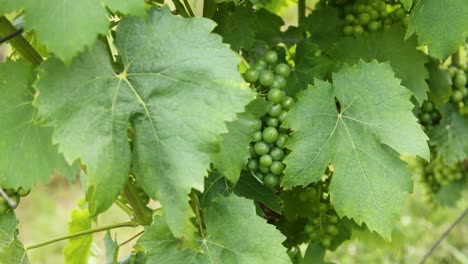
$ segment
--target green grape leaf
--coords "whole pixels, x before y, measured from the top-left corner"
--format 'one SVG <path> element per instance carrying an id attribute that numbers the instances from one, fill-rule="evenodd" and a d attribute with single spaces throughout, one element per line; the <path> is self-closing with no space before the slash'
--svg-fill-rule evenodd
<path id="1" fill-rule="evenodd" d="M 183 242 L 190 240 L 195 229 L 189 220 L 193 215 L 187 195 L 192 188 L 203 190 L 203 182 L 212 154 L 218 151 L 219 134 L 226 132 L 225 121 L 232 121 L 254 97 L 238 71 L 239 57 L 224 44 L 219 36 L 210 33 L 216 23 L 203 18 L 186 19 L 172 15 L 167 8 L 161 10 L 153 8 L 146 19 L 131 17 L 122 20 L 116 33 L 115 45 L 123 60 L 125 72 L 114 73 L 107 50 L 99 43 L 77 58 L 69 67 L 55 59 L 47 60 L 41 69 L 42 76 L 36 85 L 41 94 L 37 101 L 39 112 L 47 124 L 55 126 L 54 138 L 69 161 L 80 158 L 87 165 L 88 185 L 87 199 L 93 216 L 109 207 L 123 188 L 128 178 L 131 159 L 138 179 L 144 189 L 151 197 L 160 201 L 165 211 L 171 231 Z M 127 130 L 131 122 L 134 130 L 133 153 L 130 152 Z"/>
<path id="2" fill-rule="evenodd" d="M 400 80 L 395 78 L 391 66 L 387 63 L 380 64 L 376 62 L 367 63 L 360 61 L 355 67 L 345 66 L 332 77 L 333 83 L 316 80 L 314 86 L 303 92 L 283 124 L 294 131 L 286 146 L 293 151 L 285 160 L 286 166 L 283 184 L 286 188 L 298 185 L 305 185 L 319 180 L 328 165 L 332 163 L 335 169 L 329 189 L 331 201 L 339 215 L 351 217 L 359 224 L 365 222 L 369 229 L 376 231 L 388 240 L 391 235 L 393 223 L 408 192 L 412 190 L 411 177 L 404 163 L 395 152 L 413 154 L 428 159 L 429 149 L 426 142 L 427 138 L 411 111 L 413 106 L 410 100 L 411 92 L 399 84 Z"/>
<path id="3" fill-rule="evenodd" d="M 435 103 L 437 106 L 441 106 L 448 102 L 452 93 L 452 79 L 448 72 L 441 68 L 441 65 L 433 61 L 430 63 L 426 64 L 426 68 L 428 69 L 429 73 L 429 78 L 428 82 L 430 88 L 428 97 L 430 101 Z"/>
<path id="4" fill-rule="evenodd" d="M 17 230 L 18 222 L 14 213 L 11 209 L 9 212 L 0 215 L 0 263 L 4 263 L 7 264 L 11 263 L 18 264 L 28 264 L 30 263 L 23 245 L 17 238 Z"/>
<path id="5" fill-rule="evenodd" d="M 285 249 L 280 243 L 286 238 L 272 225 L 267 224 L 265 219 L 258 217 L 255 212 L 255 208 L 251 200 L 234 196 L 219 197 L 212 201 L 209 206 L 203 209 L 204 222 L 206 227 L 205 237 L 197 239 L 202 252 L 177 248 L 177 240 L 171 233 L 167 225 L 162 217 L 156 216 L 152 225 L 145 228 L 145 234 L 138 240 L 137 247 L 143 247 L 148 258 L 147 264 L 158 263 L 262 263 L 291 263 Z"/>
<path id="6" fill-rule="evenodd" d="M 302 264 L 332 264 L 332 263 L 324 261 L 325 254 L 325 250 L 320 244 L 316 243 L 314 244 L 309 244 L 305 253 L 304 256 Z"/>
<path id="7" fill-rule="evenodd" d="M 456 52 L 459 47 L 465 44 L 465 39 L 468 35 L 468 1 L 464 0 L 453 0 L 449 1 L 437 0 L 419 0 L 413 9 L 410 22 L 406 36 L 409 37 L 416 33 L 419 43 L 427 45 L 429 50 L 429 54 L 443 61 L 450 55 Z M 446 22 L 449 17 L 450 23 Z"/>
<path id="8" fill-rule="evenodd" d="M 89 0 L 71 1 L 53 0 L 45 1 L 29 0 L 23 1 L 11 0 L 7 0 L 7 4 L 16 7 L 16 9 L 24 9 L 26 13 L 25 18 L 25 26 L 27 31 L 32 30 L 36 32 L 39 38 L 48 48 L 51 52 L 64 61 L 69 63 L 73 57 L 87 46 L 91 46 L 98 35 L 106 35 L 108 30 L 109 23 L 108 14 L 103 6 L 103 2 L 107 3 L 110 8 L 126 14 L 144 14 L 145 10 L 144 1 L 138 0 L 121 0 L 105 1 Z"/>
<path id="9" fill-rule="evenodd" d="M 434 198 L 434 202 L 441 206 L 454 207 L 456 206 L 458 201 L 460 201 L 462 196 L 462 192 L 465 190 L 467 186 L 465 181 L 461 180 L 456 180 L 458 181 L 452 181 L 449 183 L 445 185 L 441 186 L 440 190 L 435 194 Z"/>
<path id="10" fill-rule="evenodd" d="M 399 1 L 403 6 L 405 10 L 409 11 L 413 5 L 413 0 L 399 0 Z"/>
<path id="11" fill-rule="evenodd" d="M 18 8 L 19 8 L 18 3 L 20 1 L 8 0 L 0 0 L 0 16 L 6 14 L 7 14 L 14 11 Z"/>
<path id="12" fill-rule="evenodd" d="M 415 38 L 411 38 L 405 41 L 404 38 L 405 31 L 400 26 L 395 26 L 390 29 L 373 33 L 365 37 L 349 38 L 351 37 L 344 38 L 336 44 L 335 48 L 329 52 L 330 56 L 338 61 L 350 64 L 355 64 L 361 59 L 367 61 L 375 59 L 381 62 L 389 61 L 395 72 L 396 77 L 402 80 L 402 85 L 411 90 L 419 103 L 422 103 L 427 97 L 428 85 L 425 80 L 430 76 L 424 64 L 428 62 L 428 57 L 423 53 L 416 50 L 417 43 Z"/>
<path id="13" fill-rule="evenodd" d="M 254 11 L 250 5 L 241 5 L 236 7 L 233 12 L 229 12 L 227 8 L 219 9 L 215 16 L 214 20 L 219 24 L 215 29 L 215 32 L 223 36 L 223 41 L 231 45 L 231 49 L 237 50 L 244 48 L 248 50 L 253 47 L 255 40 L 255 36 L 256 32 L 255 27 L 255 20 Z"/>
<path id="14" fill-rule="evenodd" d="M 295 65 L 294 69 L 287 79 L 287 85 L 285 89 L 286 94 L 295 98 L 299 92 L 306 89 L 309 84 L 313 84 L 314 79 L 326 80 L 336 68 L 336 63 L 327 56 L 323 55 L 317 55 L 319 48 L 316 44 L 310 41 L 303 41 L 298 44 L 296 48 Z"/>
<path id="15" fill-rule="evenodd" d="M 443 157 L 445 162 L 449 165 L 458 161 L 462 161 L 468 157 L 468 118 L 465 117 L 459 114 L 452 106 L 448 105 L 442 109 L 442 118 L 441 123 L 429 131 L 430 144 L 436 147 L 438 154 Z"/>
<path id="16" fill-rule="evenodd" d="M 344 36 L 343 29 L 345 24 L 344 20 L 339 17 L 338 13 L 338 9 L 334 8 L 324 8 L 315 11 L 310 14 L 306 19 L 304 26 L 306 31 L 310 32 L 310 38 L 313 42 L 318 44 L 322 49 L 327 49 L 331 47 L 335 42 Z"/>
<path id="17" fill-rule="evenodd" d="M 223 175 L 231 181 L 231 182 L 236 183 L 240 176 L 241 171 L 245 166 L 250 156 L 250 144 L 254 130 L 251 125 L 257 119 L 267 113 L 272 104 L 263 99 L 259 98 L 251 102 L 246 109 L 246 113 L 239 114 L 237 120 L 227 123 L 228 133 L 221 135 L 220 149 L 219 152 L 214 154 L 212 158 L 214 165 L 219 171 Z"/>
<path id="18" fill-rule="evenodd" d="M 88 257 L 90 253 L 91 247 L 93 240 L 93 234 L 92 233 L 83 235 L 69 239 L 64 251 L 65 264 L 84 264 L 88 263 Z M 72 234 L 74 233 L 91 229 L 91 220 L 88 209 L 76 209 L 71 212 L 71 220 L 68 224 L 68 234 Z"/>
<path id="19" fill-rule="evenodd" d="M 58 154 L 58 148 L 52 145 L 52 129 L 40 127 L 35 124 L 37 110 L 32 106 L 32 102 L 35 96 L 32 87 L 32 83 L 34 79 L 34 74 L 31 65 L 23 61 L 8 61 L 0 65 L 0 110 L 0 154 L 0 186 L 7 188 L 15 188 L 22 187 L 28 189 L 38 182 L 46 182 L 56 171 L 73 179 L 77 171 L 76 167 L 72 168 L 66 163 L 62 155 Z"/>
<path id="20" fill-rule="evenodd" d="M 109 231 L 105 234 L 104 240 L 106 252 L 106 259 L 105 263 L 108 264 L 113 264 L 118 263 L 119 245 L 118 245 L 116 240 L 113 240 Z"/>
<path id="21" fill-rule="evenodd" d="M 281 199 L 275 194 L 275 190 L 266 186 L 255 177 L 248 171 L 243 171 L 239 180 L 233 189 L 233 192 L 240 196 L 260 202 L 270 209 L 276 212 L 281 213 Z"/>
<path id="22" fill-rule="evenodd" d="M 273 47 L 282 41 L 282 33 L 280 29 L 284 24 L 282 18 L 270 12 L 263 8 L 261 8 L 254 13 L 255 19 L 256 40 L 261 40 Z"/>

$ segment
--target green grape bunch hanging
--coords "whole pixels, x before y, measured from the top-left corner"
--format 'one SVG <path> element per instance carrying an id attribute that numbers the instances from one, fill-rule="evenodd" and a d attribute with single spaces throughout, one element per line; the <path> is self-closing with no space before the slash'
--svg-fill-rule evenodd
<path id="1" fill-rule="evenodd" d="M 16 209 L 19 204 L 21 197 L 23 197 L 27 196 L 30 192 L 30 190 L 27 190 L 21 187 L 17 189 L 7 188 L 6 189 L 0 188 L 0 215 L 8 212 L 8 211 Z"/>
<path id="2" fill-rule="evenodd" d="M 468 115 L 468 94 L 467 67 L 462 66 L 451 65 L 447 70 L 452 79 L 453 84 L 452 88 L 452 92 L 450 100 L 455 107 L 457 107 L 458 111 L 463 115 Z"/>
<path id="3" fill-rule="evenodd" d="M 281 125 L 294 102 L 292 98 L 285 95 L 284 89 L 286 85 L 286 78 L 291 71 L 288 65 L 284 63 L 277 63 L 278 59 L 277 53 L 273 51 L 267 51 L 262 59 L 257 60 L 254 65 L 247 69 L 244 74 L 245 80 L 250 83 L 255 90 L 263 97 L 272 104 L 267 114 L 255 122 L 252 126 L 255 131 L 252 136 L 251 153 L 251 157 L 246 167 L 253 172 L 266 185 L 273 188 L 279 185 L 285 166 L 283 161 L 289 151 L 285 147 L 288 137 L 288 131 L 282 128 Z"/>

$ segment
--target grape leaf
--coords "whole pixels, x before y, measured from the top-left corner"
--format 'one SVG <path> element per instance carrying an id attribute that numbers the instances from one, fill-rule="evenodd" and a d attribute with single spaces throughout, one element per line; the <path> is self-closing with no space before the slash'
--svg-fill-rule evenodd
<path id="1" fill-rule="evenodd" d="M 271 225 L 267 224 L 265 220 L 256 215 L 254 206 L 250 200 L 234 196 L 220 197 L 212 201 L 208 207 L 203 210 L 206 229 L 204 238 L 200 237 L 198 243 L 204 252 L 199 252 L 188 249 L 178 249 L 176 240 L 162 217 L 156 216 L 152 225 L 145 228 L 145 234 L 138 240 L 137 247 L 143 247 L 147 254 L 148 259 L 147 263 L 226 263 L 291 263 L 285 249 L 280 243 L 286 238 Z"/>
<path id="2" fill-rule="evenodd" d="M 215 32 L 223 36 L 223 41 L 230 44 L 232 49 L 237 50 L 242 48 L 249 49 L 253 47 L 255 40 L 255 36 L 256 32 L 255 27 L 255 19 L 254 12 L 251 5 L 241 5 L 236 7 L 233 12 L 229 12 L 228 8 L 220 8 L 215 15 L 214 19 L 218 24 L 215 30 Z"/>
<path id="3" fill-rule="evenodd" d="M 322 8 L 311 13 L 306 19 L 304 26 L 306 31 L 310 32 L 310 38 L 313 42 L 318 44 L 322 49 L 327 49 L 331 47 L 337 40 L 344 36 L 343 29 L 345 24 L 344 20 L 339 18 L 338 9 L 334 8 Z"/>
<path id="4" fill-rule="evenodd" d="M 429 72 L 429 79 L 428 81 L 430 89 L 428 96 L 430 101 L 435 103 L 438 107 L 448 102 L 452 93 L 452 79 L 448 72 L 442 69 L 440 64 L 433 61 L 430 63 L 425 65 Z"/>
<path id="5" fill-rule="evenodd" d="M 106 252 L 106 264 L 113 264 L 118 263 L 119 246 L 117 243 L 117 241 L 113 240 L 109 231 L 105 234 L 104 240 Z"/>
<path id="6" fill-rule="evenodd" d="M 411 19 L 406 36 L 409 37 L 416 33 L 419 43 L 427 45 L 429 50 L 429 54 L 443 61 L 450 55 L 456 52 L 457 48 L 465 44 L 465 39 L 468 35 L 468 1 L 464 0 L 453 0 L 449 1 L 439 0 L 419 0 L 416 4 L 411 14 Z M 448 23 L 447 18 L 451 18 Z"/>
<path id="7" fill-rule="evenodd" d="M 88 263 L 88 257 L 90 253 L 91 247 L 93 240 L 93 234 L 92 233 L 83 235 L 69 239 L 64 251 L 65 264 L 84 264 Z M 71 220 L 68 224 L 68 234 L 74 233 L 91 229 L 91 222 L 89 213 L 88 209 L 76 209 L 71 212 Z"/>
<path id="8" fill-rule="evenodd" d="M 407 194 L 412 188 L 411 177 L 404 164 L 394 152 L 418 155 L 427 159 L 430 155 L 426 142 L 427 138 L 411 111 L 413 107 L 410 101 L 411 92 L 400 85 L 388 63 L 379 64 L 375 62 L 367 63 L 360 61 L 357 66 L 346 66 L 333 76 L 333 84 L 317 80 L 314 86 L 302 93 L 297 104 L 293 108 L 283 124 L 292 129 L 293 133 L 286 146 L 293 151 L 285 160 L 286 166 L 283 185 L 288 188 L 297 185 L 305 185 L 319 180 L 329 163 L 333 164 L 335 169 L 330 186 L 331 201 L 339 215 L 351 217 L 359 224 L 365 222 L 370 229 L 376 231 L 388 240 L 390 238 L 394 220 Z M 390 152 L 380 145 L 384 143 L 396 151 Z"/>
<path id="9" fill-rule="evenodd" d="M 256 22 L 255 24 L 256 36 L 256 40 L 261 40 L 268 44 L 272 47 L 281 42 L 282 40 L 282 33 L 280 29 L 284 24 L 282 18 L 270 12 L 263 8 L 261 8 L 254 13 Z"/>
<path id="10" fill-rule="evenodd" d="M 266 186 L 255 177 L 248 171 L 243 171 L 239 180 L 233 189 L 233 192 L 240 196 L 257 201 L 261 202 L 270 209 L 276 212 L 281 213 L 281 199 L 275 194 L 275 190 Z"/>
<path id="11" fill-rule="evenodd" d="M 40 127 L 34 124 L 36 117 L 36 109 L 31 105 L 34 98 L 34 93 L 32 86 L 34 75 L 31 65 L 23 61 L 10 61 L 0 64 L 0 108 L 0 154 L 0 185 L 5 188 L 15 188 L 22 187 L 28 189 L 38 182 L 46 182 L 56 169 L 62 174 L 68 176 L 72 179 L 77 170 L 69 167 L 62 155 L 58 154 L 57 147 L 52 145 L 52 129 Z"/>
<path id="12" fill-rule="evenodd" d="M 0 263 L 30 264 L 30 263 L 25 251 L 24 247 L 17 237 L 17 230 L 18 222 L 14 213 L 11 209 L 9 212 L 0 215 Z"/>
<path id="13" fill-rule="evenodd" d="M 361 59 L 367 61 L 375 59 L 381 62 L 389 61 L 395 72 L 395 76 L 402 80 L 402 84 L 413 92 L 415 97 L 420 104 L 427 98 L 428 85 L 425 80 L 430 76 L 424 64 L 428 62 L 427 56 L 421 52 L 416 50 L 417 43 L 415 38 L 411 38 L 405 41 L 404 38 L 405 33 L 404 29 L 399 26 L 395 26 L 390 29 L 369 34 L 369 36 L 353 38 L 347 37 L 338 42 L 333 50 L 329 52 L 333 59 L 350 64 L 355 64 Z"/>
<path id="14" fill-rule="evenodd" d="M 468 118 L 460 115 L 456 109 L 449 105 L 448 105 L 442 109 L 442 118 L 441 123 L 429 131 L 430 144 L 435 146 L 438 154 L 442 156 L 448 165 L 452 164 L 458 161 L 462 161 L 468 157 Z"/>
<path id="15" fill-rule="evenodd" d="M 18 3 L 16 3 L 20 1 L 6 0 L 0 0 L 0 16 L 11 12 L 18 8 Z"/>
<path id="16" fill-rule="evenodd" d="M 272 104 L 263 99 L 259 98 L 251 102 L 246 109 L 246 113 L 239 114 L 237 120 L 227 123 L 228 133 L 220 135 L 222 136 L 219 152 L 214 154 L 212 158 L 214 165 L 219 171 L 223 175 L 231 181 L 231 182 L 236 183 L 240 176 L 241 171 L 245 166 L 250 156 L 250 143 L 252 140 L 252 135 L 254 131 L 251 124 L 260 117 L 267 113 Z"/>
<path id="17" fill-rule="evenodd" d="M 326 250 L 319 244 L 317 243 L 313 244 L 309 244 L 305 253 L 302 264 L 332 264 L 329 262 L 325 262 L 324 259 Z"/>
<path id="18" fill-rule="evenodd" d="M 40 114 L 48 124 L 56 127 L 54 137 L 68 160 L 80 159 L 87 165 L 88 185 L 87 198 L 90 204 L 90 211 L 93 216 L 108 208 L 119 194 L 128 178 L 131 159 L 139 182 L 151 197 L 160 201 L 165 210 L 169 225 L 176 237 L 189 242 L 194 229 L 189 219 L 193 215 L 187 195 L 192 188 L 202 190 L 204 177 L 209 166 L 211 155 L 218 150 L 218 134 L 226 132 L 225 121 L 232 121 L 254 96 L 238 72 L 239 57 L 223 44 L 219 36 L 210 33 L 215 25 L 212 21 L 202 18 L 185 19 L 172 15 L 167 8 L 161 10 L 153 8 L 146 19 L 131 17 L 122 20 L 116 33 L 115 45 L 123 60 L 125 71 L 121 73 L 114 72 L 106 49 L 99 43 L 80 56 L 69 67 L 54 58 L 45 62 L 41 70 L 42 76 L 37 85 L 40 95 L 37 101 Z M 126 129 L 131 121 L 134 129 L 133 153 L 130 152 Z"/>
<path id="19" fill-rule="evenodd" d="M 119 0 L 107 1 L 87 0 L 73 1 L 51 0 L 45 1 L 29 0 L 23 1 L 11 0 L 7 0 L 8 6 L 18 9 L 24 9 L 26 13 L 25 18 L 25 26 L 27 31 L 32 30 L 36 32 L 40 40 L 48 47 L 51 52 L 64 61 L 69 63 L 73 57 L 87 46 L 91 46 L 99 34 L 106 35 L 109 23 L 106 12 L 103 6 L 103 1 L 112 9 L 127 14 L 137 14 L 142 15 L 145 11 L 144 1 L 138 0 Z"/>

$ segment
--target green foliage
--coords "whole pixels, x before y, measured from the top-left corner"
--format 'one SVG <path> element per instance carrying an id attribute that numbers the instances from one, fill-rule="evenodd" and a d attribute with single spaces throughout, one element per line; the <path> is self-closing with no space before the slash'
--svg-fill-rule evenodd
<path id="1" fill-rule="evenodd" d="M 116 241 L 112 239 L 110 232 L 107 232 L 104 238 L 106 253 L 106 264 L 113 264 L 118 262 L 118 259 L 119 247 Z"/>
<path id="2" fill-rule="evenodd" d="M 93 240 L 93 233 L 72 238 L 70 238 L 67 245 L 64 249 L 64 260 L 66 264 L 84 264 L 88 263 L 88 257 L 90 253 L 91 247 Z M 76 209 L 71 212 L 71 220 L 68 224 L 68 233 L 71 234 L 87 230 L 91 228 L 91 222 L 90 215 L 88 209 Z"/>
<path id="3" fill-rule="evenodd" d="M 11 211 L 8 213 L 0 214 L 0 263 L 5 263 L 29 264 L 30 263 L 25 250 L 22 244 L 17 237 L 17 231 L 18 221 L 14 213 Z"/>

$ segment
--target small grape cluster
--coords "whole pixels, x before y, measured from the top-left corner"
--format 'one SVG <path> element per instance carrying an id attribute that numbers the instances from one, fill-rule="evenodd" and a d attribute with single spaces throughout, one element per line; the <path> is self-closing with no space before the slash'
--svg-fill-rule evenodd
<path id="1" fill-rule="evenodd" d="M 430 101 L 424 101 L 420 108 L 416 110 L 416 116 L 417 116 L 420 123 L 423 127 L 423 131 L 428 131 L 434 126 L 440 123 L 441 117 L 441 115 L 439 111 L 436 107 L 434 103 Z"/>
<path id="2" fill-rule="evenodd" d="M 461 180 L 466 176 L 468 172 L 464 166 L 462 162 L 457 162 L 450 165 L 446 165 L 442 158 L 433 153 L 433 159 L 429 163 L 425 163 L 422 177 L 422 181 L 427 188 L 428 192 L 429 198 L 435 194 L 437 194 L 443 186 L 448 184 L 454 181 Z"/>
<path id="3" fill-rule="evenodd" d="M 0 214 L 3 214 L 9 211 L 9 210 L 16 209 L 20 201 L 21 197 L 23 197 L 27 196 L 30 192 L 30 190 L 27 190 L 21 187 L 17 189 L 16 190 L 11 188 L 3 189 L 3 193 L 1 196 L 0 194 Z M 4 196 L 3 194 L 7 194 Z M 8 200 L 9 198 L 10 202 Z"/>
<path id="4" fill-rule="evenodd" d="M 288 151 L 285 147 L 288 137 L 288 131 L 282 128 L 281 125 L 294 102 L 292 98 L 285 95 L 283 88 L 287 85 L 285 79 L 290 73 L 290 69 L 288 65 L 284 63 L 277 63 L 278 59 L 277 53 L 273 51 L 267 51 L 262 59 L 257 60 L 253 66 L 248 68 L 244 74 L 244 78 L 261 96 L 266 97 L 267 101 L 273 103 L 266 115 L 256 121 L 251 125 L 255 132 L 252 134 L 251 157 L 246 167 L 253 172 L 264 184 L 273 188 L 279 185 L 285 166 L 282 162 L 288 153 Z"/>
<path id="5" fill-rule="evenodd" d="M 326 173 L 319 182 L 308 187 L 304 191 L 299 194 L 299 199 L 302 202 L 309 202 L 317 205 L 311 214 L 308 218 L 308 221 L 304 228 L 304 230 L 309 237 L 311 243 L 320 242 L 324 248 L 330 249 L 333 246 L 342 242 L 339 236 L 342 230 L 340 230 L 339 225 L 340 220 L 329 199 L 328 189 L 333 172 L 328 168 Z"/>
<path id="6" fill-rule="evenodd" d="M 460 67 L 453 65 L 448 68 L 447 70 L 452 79 L 453 83 L 452 90 L 452 94 L 450 99 L 451 101 L 462 115 L 468 115 L 468 94 L 467 77 L 466 68 Z"/>

